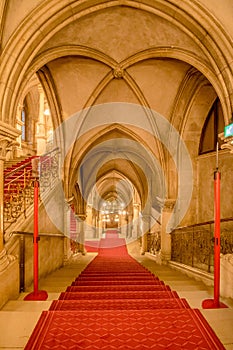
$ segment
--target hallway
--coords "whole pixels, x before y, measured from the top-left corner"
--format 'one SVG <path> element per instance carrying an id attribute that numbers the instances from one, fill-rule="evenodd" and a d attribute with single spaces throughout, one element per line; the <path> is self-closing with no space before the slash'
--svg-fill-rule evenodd
<path id="1" fill-rule="evenodd" d="M 38 302 L 32 301 L 24 301 L 23 299 L 26 293 L 22 293 L 18 300 L 8 302 L 0 312 L 0 325 L 1 329 L 0 344 L 0 349 L 9 349 L 14 350 L 19 349 L 23 349 L 43 310 L 48 310 L 53 300 L 58 299 L 61 292 L 65 291 L 66 287 L 72 283 L 73 281 L 96 255 L 95 253 L 89 253 L 85 256 L 79 255 L 68 265 L 52 274 L 40 282 L 40 289 L 46 290 L 49 296 L 47 301 L 42 301 Z M 146 256 L 134 255 L 133 257 L 149 270 L 157 275 L 165 284 L 170 286 L 172 290 L 176 290 L 180 298 L 185 298 L 191 307 L 201 309 L 201 304 L 202 300 L 212 297 L 212 292 L 211 288 L 207 288 L 203 283 L 194 280 L 174 270 L 167 266 L 158 265 L 152 260 Z M 203 310 L 201 311 L 227 350 L 233 350 L 232 328 L 233 322 L 233 306 L 232 301 L 225 300 L 223 301 L 229 305 L 229 309 L 211 310 Z"/>

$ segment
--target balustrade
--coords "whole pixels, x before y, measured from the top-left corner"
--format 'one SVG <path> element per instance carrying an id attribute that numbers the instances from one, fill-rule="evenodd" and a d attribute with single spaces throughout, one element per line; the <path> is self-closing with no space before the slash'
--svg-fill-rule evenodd
<path id="1" fill-rule="evenodd" d="M 171 260 L 209 272 L 213 272 L 214 264 L 214 221 L 178 228 L 171 232 Z M 221 254 L 233 254 L 233 218 L 221 219 Z M 151 232 L 147 234 L 147 251 L 152 254 L 155 255 L 161 251 L 161 234 L 160 230 L 155 232 Z"/>
<path id="2" fill-rule="evenodd" d="M 210 221 L 205 223 L 194 225 L 187 227 L 178 228 L 171 233 L 172 251 L 172 260 L 190 266 L 209 272 L 213 272 L 214 262 L 214 221 Z M 221 254 L 233 254 L 233 229 L 228 228 L 233 225 L 233 218 L 221 219 Z"/>
<path id="3" fill-rule="evenodd" d="M 55 149 L 44 155 L 39 157 L 33 157 L 19 166 L 10 171 L 5 170 L 4 179 L 4 229 L 7 230 L 22 214 L 26 219 L 29 209 L 33 203 L 35 174 L 32 165 L 32 161 L 38 160 L 38 173 L 40 185 L 40 193 L 50 189 L 55 185 L 58 178 L 59 156 L 58 149 Z"/>
<path id="4" fill-rule="evenodd" d="M 155 255 L 157 253 L 161 250 L 161 235 L 160 231 L 155 231 L 157 232 L 151 232 L 147 234 L 147 238 L 148 240 L 147 244 L 148 252 Z"/>

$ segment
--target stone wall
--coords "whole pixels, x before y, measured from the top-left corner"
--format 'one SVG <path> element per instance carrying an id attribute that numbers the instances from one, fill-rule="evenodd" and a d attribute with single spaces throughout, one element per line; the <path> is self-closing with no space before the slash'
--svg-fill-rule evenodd
<path id="1" fill-rule="evenodd" d="M 216 152 L 207 155 L 199 156 L 198 161 L 198 175 L 197 186 L 198 196 L 197 213 L 197 222 L 203 222 L 210 221 L 214 219 L 214 172 L 216 168 Z M 232 193 L 231 189 L 232 187 L 232 176 L 233 170 L 232 155 L 227 151 L 219 151 L 219 170 L 221 174 L 221 183 L 220 187 L 221 203 L 221 218 L 227 218 L 232 217 L 233 206 Z"/>
<path id="2" fill-rule="evenodd" d="M 57 269 L 63 265 L 64 257 L 64 236 L 60 236 L 48 235 L 40 236 L 39 249 L 39 276 L 44 277 L 50 273 Z M 25 291 L 27 291 L 32 287 L 30 287 L 33 281 L 33 241 L 31 236 L 27 236 L 25 240 L 25 281 L 24 279 L 25 287 Z"/>
<path id="3" fill-rule="evenodd" d="M 220 265 L 220 294 L 225 297 L 233 298 L 233 254 L 226 254 L 221 256 Z"/>
<path id="4" fill-rule="evenodd" d="M 20 291 L 31 292 L 33 289 L 33 268 L 34 264 L 33 249 L 33 233 L 29 234 L 17 234 L 13 236 L 11 240 L 7 245 L 7 253 L 16 258 L 7 267 L 4 271 L 0 272 L 0 308 L 9 300 L 16 299 L 18 298 Z M 60 234 L 41 234 L 38 247 L 39 255 L 39 268 L 38 270 L 39 280 L 62 266 L 64 262 L 64 236 Z"/>
<path id="5" fill-rule="evenodd" d="M 15 299 L 18 297 L 19 291 L 19 267 L 18 260 L 14 260 L 9 264 L 5 270 L 0 272 L 0 308 L 10 299 Z"/>

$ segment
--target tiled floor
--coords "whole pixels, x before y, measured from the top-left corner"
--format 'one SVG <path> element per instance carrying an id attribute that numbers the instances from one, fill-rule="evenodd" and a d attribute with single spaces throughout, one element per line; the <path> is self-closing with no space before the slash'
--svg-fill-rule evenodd
<path id="1" fill-rule="evenodd" d="M 77 276 L 94 257 L 95 253 L 90 253 L 85 256 L 79 256 L 70 264 L 52 274 L 46 278 L 40 281 L 40 289 L 48 291 L 48 300 L 44 301 L 23 301 L 26 293 L 22 293 L 17 300 L 10 301 L 4 306 L 0 312 L 0 349 L 15 350 L 23 349 L 29 337 L 39 318 L 42 311 L 48 309 L 52 300 L 57 299 L 60 293 L 66 289 Z M 174 270 L 169 267 L 158 265 L 147 256 L 134 255 L 142 264 L 154 273 L 174 290 L 178 292 L 179 296 L 185 298 L 189 302 L 190 306 L 201 309 L 201 302 L 205 299 L 214 297 L 212 288 L 207 287 L 202 283 L 188 277 L 180 272 Z M 226 309 L 203 310 L 201 311 L 225 346 L 227 350 L 233 350 L 233 300 L 224 300 L 222 301 L 230 307 Z"/>

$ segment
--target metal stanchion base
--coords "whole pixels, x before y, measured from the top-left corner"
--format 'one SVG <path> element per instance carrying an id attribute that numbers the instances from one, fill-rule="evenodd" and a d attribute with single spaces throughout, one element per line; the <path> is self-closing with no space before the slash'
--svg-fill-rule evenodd
<path id="1" fill-rule="evenodd" d="M 48 296 L 48 293 L 46 291 L 40 290 L 39 291 L 30 293 L 29 294 L 25 296 L 24 300 L 30 301 L 31 299 L 31 301 L 35 300 L 33 301 L 47 300 Z"/>
<path id="2" fill-rule="evenodd" d="M 221 302 L 217 302 L 213 299 L 207 299 L 202 302 L 202 308 L 205 309 L 211 309 L 224 308 L 228 308 L 228 306 Z"/>

